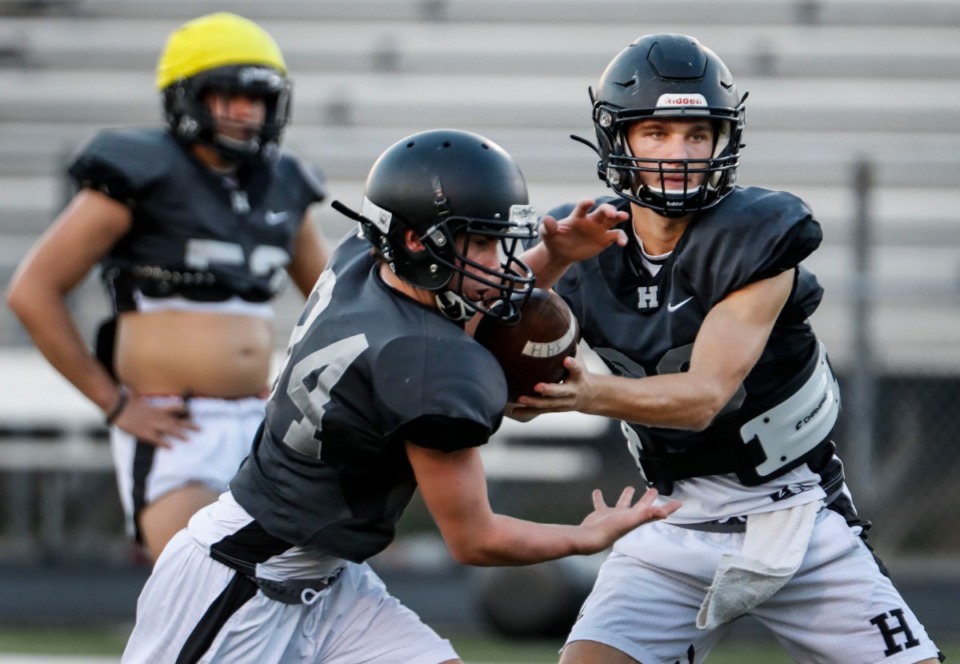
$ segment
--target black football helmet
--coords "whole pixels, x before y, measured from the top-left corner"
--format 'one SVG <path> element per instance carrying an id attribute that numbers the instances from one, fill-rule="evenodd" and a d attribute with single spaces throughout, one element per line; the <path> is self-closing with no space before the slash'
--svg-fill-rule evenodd
<path id="1" fill-rule="evenodd" d="M 680 217 L 711 207 L 732 191 L 736 183 L 742 134 L 745 122 L 745 94 L 740 98 L 729 70 L 717 55 L 694 38 L 680 34 L 654 34 L 640 37 L 613 59 L 602 75 L 596 90 L 590 90 L 593 107 L 593 120 L 599 144 L 599 175 L 618 195 L 667 217 Z M 651 117 L 664 118 L 708 118 L 716 128 L 713 156 L 708 160 L 671 160 L 667 169 L 663 160 L 638 158 L 632 155 L 627 139 L 627 130 L 631 123 Z M 706 173 L 704 185 L 689 190 L 668 191 L 664 184 L 664 174 Z M 661 186 L 657 189 L 644 185 L 640 177 L 641 171 L 660 174 Z"/>
<path id="2" fill-rule="evenodd" d="M 231 13 L 220 12 L 189 21 L 171 33 L 157 65 L 157 87 L 161 92 L 165 120 L 177 137 L 186 144 L 200 143 L 213 147 L 226 161 L 237 162 L 274 159 L 278 155 L 283 130 L 289 122 L 292 88 L 282 54 L 273 38 L 256 23 Z M 263 99 L 266 107 L 266 118 L 257 135 L 247 140 L 237 140 L 218 134 L 214 120 L 205 102 L 205 97 L 211 93 L 243 94 Z"/>
<path id="3" fill-rule="evenodd" d="M 538 221 L 529 200 L 525 179 L 511 156 L 494 142 L 476 134 L 461 130 L 441 129 L 413 134 L 390 147 L 376 160 L 367 178 L 362 210 L 359 215 L 336 200 L 331 206 L 360 223 L 361 231 L 398 277 L 417 287 L 436 292 L 438 305 L 445 315 L 456 320 L 466 320 L 477 312 L 512 322 L 533 289 L 534 276 L 518 256 L 524 249 L 523 242 L 537 237 Z M 466 257 L 468 244 L 471 235 L 485 235 L 500 240 L 500 269 L 490 269 Z M 466 276 L 495 289 L 496 295 L 483 302 L 470 301 L 462 291 Z M 425 248 L 420 252 L 411 251 L 404 240 L 404 230 L 413 228 Z"/>

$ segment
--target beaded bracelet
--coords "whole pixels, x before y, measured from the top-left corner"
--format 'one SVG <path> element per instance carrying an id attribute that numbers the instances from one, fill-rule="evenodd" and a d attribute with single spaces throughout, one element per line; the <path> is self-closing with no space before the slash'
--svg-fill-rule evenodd
<path id="1" fill-rule="evenodd" d="M 116 419 L 127 405 L 129 397 L 129 393 L 125 386 L 121 385 L 119 389 L 118 397 L 117 401 L 105 418 L 106 425 L 112 425 Z"/>

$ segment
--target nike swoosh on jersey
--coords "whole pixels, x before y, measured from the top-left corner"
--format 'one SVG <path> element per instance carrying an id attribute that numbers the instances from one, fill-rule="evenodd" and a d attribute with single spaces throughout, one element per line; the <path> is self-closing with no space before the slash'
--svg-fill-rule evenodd
<path id="1" fill-rule="evenodd" d="M 674 304 L 667 304 L 667 311 L 671 313 L 676 311 L 692 300 L 692 295 L 678 303 Z"/>
<path id="2" fill-rule="evenodd" d="M 267 211 L 265 214 L 265 222 L 271 225 L 275 225 L 281 223 L 287 219 L 288 213 L 285 211 L 273 212 L 275 211 Z"/>

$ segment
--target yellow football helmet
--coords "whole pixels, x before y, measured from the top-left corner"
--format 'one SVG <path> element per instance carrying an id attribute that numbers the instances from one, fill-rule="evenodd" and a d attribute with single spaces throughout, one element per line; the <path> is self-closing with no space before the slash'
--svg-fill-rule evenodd
<path id="1" fill-rule="evenodd" d="M 198 142 L 209 145 L 230 161 L 241 161 L 253 158 L 272 159 L 278 152 L 283 130 L 288 122 L 292 89 L 283 55 L 273 38 L 255 22 L 231 13 L 219 12 L 194 19 L 182 25 L 170 34 L 157 65 L 156 84 L 162 95 L 165 119 L 177 137 L 187 144 Z M 211 92 L 241 93 L 262 98 L 266 106 L 266 117 L 258 136 L 245 142 L 218 136 L 214 121 L 204 101 L 204 96 Z"/>

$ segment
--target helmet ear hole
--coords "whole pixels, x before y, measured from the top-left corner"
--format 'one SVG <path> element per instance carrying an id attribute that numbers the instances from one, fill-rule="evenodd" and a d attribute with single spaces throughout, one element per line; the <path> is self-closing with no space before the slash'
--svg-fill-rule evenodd
<path id="1" fill-rule="evenodd" d="M 200 129 L 200 126 L 196 119 L 188 115 L 183 115 L 177 124 L 176 129 L 177 134 L 183 139 L 188 142 L 192 142 L 196 139 Z"/>
<path id="2" fill-rule="evenodd" d="M 198 119 L 193 114 L 188 102 L 187 81 L 180 80 L 163 91 L 165 115 L 167 122 L 179 138 L 187 143 L 195 142 L 201 129 Z"/>
<path id="3" fill-rule="evenodd" d="M 406 228 L 403 233 L 403 240 L 408 251 L 416 255 L 426 251 L 427 249 L 420 237 L 414 229 L 410 228 Z"/>

